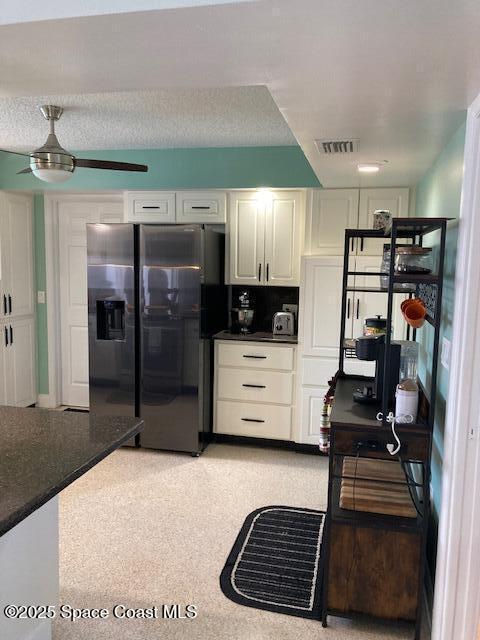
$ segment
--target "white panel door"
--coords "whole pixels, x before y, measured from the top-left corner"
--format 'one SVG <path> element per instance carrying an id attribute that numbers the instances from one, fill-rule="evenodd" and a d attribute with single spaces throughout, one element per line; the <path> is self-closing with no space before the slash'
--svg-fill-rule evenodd
<path id="1" fill-rule="evenodd" d="M 31 196 L 16 195 L 7 193 L 2 195 L 0 220 L 1 256 L 1 314 L 10 317 L 18 317 L 34 314 L 33 258 L 32 201 Z"/>
<path id="2" fill-rule="evenodd" d="M 360 189 L 359 217 L 359 228 L 373 228 L 373 213 L 378 209 L 385 209 L 391 212 L 392 217 L 408 217 L 409 213 L 409 188 L 377 188 L 375 189 Z M 384 240 L 370 239 L 366 238 L 361 242 L 357 242 L 357 251 L 358 255 L 377 255 L 382 256 Z"/>
<path id="3" fill-rule="evenodd" d="M 301 289 L 300 310 L 299 316 L 301 320 L 300 333 L 300 342 L 302 346 L 302 355 L 318 356 L 325 358 L 338 358 L 342 295 L 343 257 L 327 256 L 323 257 L 304 257 L 303 281 Z M 353 306 L 352 295 L 348 297 L 345 337 L 352 337 L 352 322 Z"/>
<path id="4" fill-rule="evenodd" d="M 324 401 L 324 397 L 329 387 L 323 387 L 319 386 L 314 388 L 304 387 L 301 390 L 301 422 L 300 435 L 297 442 L 305 444 L 319 445 L 320 424 Z"/>
<path id="5" fill-rule="evenodd" d="M 266 202 L 265 227 L 265 281 L 267 285 L 286 286 L 298 286 L 300 279 L 300 259 L 302 194 L 298 192 L 277 192 L 271 194 L 271 199 Z"/>
<path id="6" fill-rule="evenodd" d="M 37 401 L 35 367 L 35 323 L 33 318 L 24 318 L 22 319 L 12 319 L 9 323 L 8 327 L 10 344 L 9 348 L 9 383 L 10 387 L 8 395 L 8 404 L 21 407 L 25 407 L 33 404 Z"/>
<path id="7" fill-rule="evenodd" d="M 228 233 L 230 260 L 230 284 L 248 284 L 252 285 L 265 284 L 265 245 L 264 241 L 265 233 L 265 207 L 257 192 L 231 192 L 230 197 L 230 211 Z"/>
<path id="8" fill-rule="evenodd" d="M 63 200 L 60 197 L 57 204 L 60 252 L 59 258 L 61 330 L 62 393 L 61 404 L 87 407 L 89 403 L 88 329 L 87 298 L 87 256 L 86 223 L 110 223 L 123 221 L 123 205 L 121 200 L 103 201 L 92 198 L 75 200 L 70 197 Z"/>
<path id="9" fill-rule="evenodd" d="M 310 197 L 310 205 L 307 209 L 305 248 L 305 253 L 309 255 L 344 255 L 344 247 L 345 229 L 350 228 L 356 229 L 358 225 L 359 189 L 323 189 L 321 190 L 312 190 Z"/>

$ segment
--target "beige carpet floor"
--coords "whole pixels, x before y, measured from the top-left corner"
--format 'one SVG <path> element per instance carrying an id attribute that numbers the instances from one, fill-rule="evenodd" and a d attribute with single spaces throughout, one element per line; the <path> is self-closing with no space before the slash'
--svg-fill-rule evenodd
<path id="1" fill-rule="evenodd" d="M 328 463 L 325 458 L 286 451 L 227 445 L 211 445 L 200 458 L 145 450 L 121 449 L 95 467 L 63 492 L 60 499 L 60 602 L 79 608 L 105 607 L 110 610 L 118 603 L 133 608 L 160 606 L 164 604 L 197 605 L 198 616 L 190 620 L 116 620 L 111 617 L 103 620 L 55 620 L 53 640 L 264 640 L 331 640 L 412 639 L 412 626 L 393 626 L 331 618 L 327 629 L 322 629 L 319 622 L 243 607 L 228 600 L 219 589 L 219 576 L 227 556 L 247 514 L 259 507 L 274 504 L 321 509 L 326 507 Z"/>

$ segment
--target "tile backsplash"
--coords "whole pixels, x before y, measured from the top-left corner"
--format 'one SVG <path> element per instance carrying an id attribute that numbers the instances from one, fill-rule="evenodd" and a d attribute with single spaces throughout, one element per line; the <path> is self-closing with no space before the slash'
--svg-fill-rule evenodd
<path id="1" fill-rule="evenodd" d="M 255 310 L 253 326 L 253 331 L 272 331 L 272 324 L 273 314 L 278 311 L 282 311 L 282 305 L 287 303 L 299 305 L 299 287 L 284 287 L 256 286 L 252 287 L 237 285 L 231 285 L 229 288 L 229 318 L 230 316 L 230 309 L 239 306 L 238 297 L 243 291 L 248 291 L 251 302 L 251 307 Z M 296 333 L 298 325 L 298 318 L 296 318 Z"/>

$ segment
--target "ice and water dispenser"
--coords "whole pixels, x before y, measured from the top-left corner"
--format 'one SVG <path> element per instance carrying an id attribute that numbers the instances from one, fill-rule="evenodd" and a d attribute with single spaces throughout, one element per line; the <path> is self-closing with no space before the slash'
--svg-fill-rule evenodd
<path id="1" fill-rule="evenodd" d="M 106 340 L 125 341 L 125 301 L 121 300 L 96 300 L 97 332 L 97 340 Z"/>

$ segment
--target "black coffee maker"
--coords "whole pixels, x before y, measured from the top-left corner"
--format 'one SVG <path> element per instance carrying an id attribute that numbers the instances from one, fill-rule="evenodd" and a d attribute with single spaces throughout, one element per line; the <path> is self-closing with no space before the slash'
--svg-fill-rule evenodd
<path id="1" fill-rule="evenodd" d="M 386 378 L 384 373 L 385 351 L 386 347 L 384 334 L 362 336 L 356 339 L 355 344 L 356 357 L 361 360 L 368 361 L 375 361 L 375 377 L 372 379 L 366 379 L 362 388 L 355 390 L 353 394 L 354 401 L 364 404 L 381 404 L 384 389 L 386 385 L 388 389 L 388 402 L 390 406 L 394 403 L 396 388 L 399 378 L 401 345 L 393 343 L 389 344 L 390 364 Z"/>

